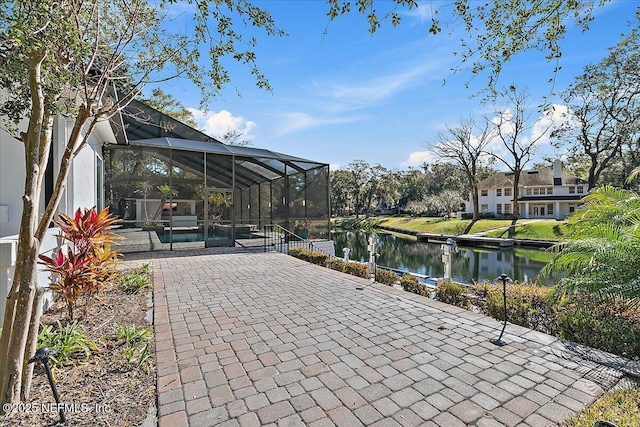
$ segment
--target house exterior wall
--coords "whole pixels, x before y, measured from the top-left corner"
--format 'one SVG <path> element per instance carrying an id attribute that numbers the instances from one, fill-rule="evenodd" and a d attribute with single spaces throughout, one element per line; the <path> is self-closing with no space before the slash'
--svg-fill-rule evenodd
<path id="1" fill-rule="evenodd" d="M 23 184 L 25 180 L 24 159 L 24 145 L 19 141 L 11 136 L 5 129 L 5 123 L 0 121 L 0 209 L 2 212 L 0 215 L 0 237 L 13 235 L 18 233 L 22 210 L 22 206 Z"/>
<path id="2" fill-rule="evenodd" d="M 486 213 L 498 215 L 512 214 L 516 208 L 514 199 L 518 199 L 519 214 L 520 218 L 535 218 L 564 219 L 577 208 L 580 197 L 586 195 L 588 188 L 587 184 L 573 176 L 571 179 L 565 179 L 562 185 L 554 185 L 553 181 L 540 185 L 520 185 L 518 197 L 514 198 L 512 192 L 512 187 L 503 185 L 496 187 L 480 185 L 479 196 L 479 203 L 480 213 Z M 470 197 L 465 203 L 465 213 L 473 213 L 473 205 Z M 560 167 L 554 162 L 553 174 L 557 175 Z M 534 171 L 522 171 L 523 175 L 528 174 L 538 174 Z M 521 175 L 521 182 L 526 180 Z"/>
<path id="3" fill-rule="evenodd" d="M 1 209 L 7 213 L 0 218 L 0 238 L 18 234 L 20 225 L 22 210 L 22 197 L 24 193 L 25 170 L 24 147 L 23 143 L 12 136 L 0 126 L 0 203 Z M 72 163 L 67 181 L 58 210 L 70 216 L 77 208 L 90 208 L 97 204 L 97 180 L 96 159 L 101 156 L 101 145 L 95 136 L 90 136 L 88 145 L 83 148 Z M 63 118 L 59 117 L 54 122 L 52 147 L 54 162 L 54 176 L 58 175 L 60 160 L 64 151 L 65 141 L 72 124 Z M 44 211 L 45 195 L 42 190 L 40 202 L 40 210 Z"/>
<path id="4" fill-rule="evenodd" d="M 24 193 L 25 170 L 24 147 L 23 143 L 9 135 L 0 116 L 0 328 L 2 326 L 7 296 L 12 284 L 13 273 L 15 268 L 18 236 L 22 213 L 22 197 Z M 91 134 L 88 145 L 84 147 L 73 161 L 58 211 L 71 215 L 78 208 L 89 208 L 96 205 L 98 191 L 97 186 L 100 178 L 96 169 L 96 158 L 101 157 L 101 144 L 96 136 Z M 52 141 L 54 176 L 58 174 L 60 161 L 72 123 L 59 116 L 54 121 Z M 60 245 L 57 228 L 49 228 L 41 244 L 40 253 L 50 256 Z M 43 287 L 49 284 L 48 273 L 39 268 L 37 277 L 39 286 Z M 43 295 L 43 309 L 47 308 L 52 299 L 52 294 L 48 292 Z M 40 202 L 40 212 L 45 210 L 45 195 L 43 189 Z M 26 120 L 20 125 L 26 129 Z"/>

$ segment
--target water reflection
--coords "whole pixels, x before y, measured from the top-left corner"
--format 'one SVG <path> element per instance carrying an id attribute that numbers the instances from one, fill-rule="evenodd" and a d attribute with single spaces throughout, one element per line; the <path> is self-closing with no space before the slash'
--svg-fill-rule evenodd
<path id="1" fill-rule="evenodd" d="M 453 257 L 452 273 L 454 281 L 463 283 L 478 282 L 486 280 L 493 281 L 501 274 L 505 273 L 516 280 L 521 281 L 526 278 L 534 279 L 542 268 L 551 260 L 553 254 L 537 249 L 495 249 L 460 247 L 459 253 Z M 420 242 L 390 234 L 378 233 L 380 237 L 380 243 L 377 250 L 380 255 L 378 262 L 380 265 L 435 277 L 443 277 L 444 269 L 440 244 Z M 367 242 L 368 234 L 355 232 L 334 233 L 332 237 L 335 244 L 336 255 L 341 256 L 345 247 L 351 248 L 350 260 L 368 261 Z"/>

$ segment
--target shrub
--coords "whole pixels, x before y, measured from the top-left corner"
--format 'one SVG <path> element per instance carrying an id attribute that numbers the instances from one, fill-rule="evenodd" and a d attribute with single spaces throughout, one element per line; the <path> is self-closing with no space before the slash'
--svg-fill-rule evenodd
<path id="1" fill-rule="evenodd" d="M 561 338 L 629 358 L 640 359 L 640 310 L 636 307 L 632 307 L 623 301 L 604 301 L 596 295 L 590 295 L 586 293 L 580 293 L 569 296 L 567 300 L 561 302 L 557 319 L 559 332 Z"/>
<path id="2" fill-rule="evenodd" d="M 312 251 L 309 257 L 309 261 L 314 264 L 316 264 L 322 266 L 326 266 L 326 263 L 329 258 L 328 254 L 322 252 L 316 251 Z"/>
<path id="3" fill-rule="evenodd" d="M 328 259 L 326 263 L 326 267 L 331 268 L 329 269 L 336 270 L 342 272 L 344 272 L 346 267 L 346 263 L 341 259 Z"/>
<path id="4" fill-rule="evenodd" d="M 507 286 L 507 314 L 508 322 L 554 335 L 557 333 L 556 312 L 551 298 L 552 288 L 533 284 L 526 285 L 516 283 Z M 476 301 L 482 312 L 498 320 L 504 320 L 503 288 L 501 284 L 493 284 L 486 283 L 472 287 L 477 298 Z"/>
<path id="5" fill-rule="evenodd" d="M 118 287 L 125 293 L 129 294 L 133 294 L 137 293 L 142 289 L 150 286 L 151 282 L 147 274 L 140 271 L 135 271 L 122 277 L 120 277 L 118 283 Z"/>
<path id="6" fill-rule="evenodd" d="M 375 278 L 378 283 L 389 285 L 393 285 L 400 280 L 400 276 L 394 272 L 390 270 L 386 270 L 378 268 L 376 268 L 376 273 Z"/>
<path id="7" fill-rule="evenodd" d="M 407 273 L 402 275 L 400 280 L 400 284 L 405 291 L 411 292 L 420 295 L 430 297 L 430 293 L 424 284 L 419 283 L 419 281 L 417 277 Z"/>
<path id="8" fill-rule="evenodd" d="M 61 220 L 53 222 L 62 230 L 60 236 L 70 243 L 66 256 L 61 249 L 51 258 L 44 255 L 39 256 L 39 263 L 45 265 L 45 270 L 51 272 L 52 282 L 49 287 L 55 293 L 62 297 L 67 305 L 67 312 L 69 319 L 73 319 L 75 307 L 80 301 L 84 301 L 85 312 L 93 296 L 99 292 L 104 284 L 113 281 L 117 275 L 116 266 L 119 254 L 110 248 L 116 237 L 111 234 L 111 227 L 119 220 L 109 214 L 108 207 L 99 212 L 92 208 L 82 211 L 78 209 L 73 218 L 59 212 Z"/>
<path id="9" fill-rule="evenodd" d="M 318 251 L 313 251 L 309 249 L 302 247 L 295 247 L 288 250 L 288 254 L 295 257 L 312 263 L 317 265 L 326 266 L 327 262 L 329 258 L 328 254 Z"/>
<path id="10" fill-rule="evenodd" d="M 96 343 L 88 338 L 83 331 L 78 328 L 77 322 L 73 322 L 64 326 L 64 328 L 58 320 L 56 329 L 53 325 L 41 324 L 41 330 L 38 335 L 37 344 L 37 348 L 46 347 L 57 350 L 57 354 L 51 356 L 49 360 L 53 369 L 59 366 L 67 366 L 72 364 L 86 362 L 89 358 L 92 351 L 98 351 L 99 349 Z"/>
<path id="11" fill-rule="evenodd" d="M 444 280 L 439 282 L 436 288 L 436 298 L 440 301 L 448 304 L 467 309 L 471 309 L 471 297 L 468 295 L 469 289 L 465 286 L 455 283 L 450 280 Z"/>
<path id="12" fill-rule="evenodd" d="M 308 261 L 309 256 L 311 251 L 308 250 L 303 247 L 292 247 L 294 248 L 289 248 L 288 253 L 290 255 L 294 257 Z"/>
<path id="13" fill-rule="evenodd" d="M 367 264 L 356 262 L 350 262 L 345 264 L 344 272 L 355 276 L 368 279 L 370 277 L 370 273 Z"/>
<path id="14" fill-rule="evenodd" d="M 151 264 L 150 262 L 146 262 L 139 265 L 137 271 L 144 274 L 150 274 L 151 272 Z"/>
<path id="15" fill-rule="evenodd" d="M 124 358 L 130 363 L 134 363 L 138 366 L 144 366 L 148 370 L 151 364 L 151 360 L 149 352 L 149 346 L 153 336 L 152 332 L 153 326 L 143 327 L 137 327 L 133 325 L 128 326 L 123 324 L 119 324 L 117 338 L 124 341 L 125 347 L 123 353 Z"/>

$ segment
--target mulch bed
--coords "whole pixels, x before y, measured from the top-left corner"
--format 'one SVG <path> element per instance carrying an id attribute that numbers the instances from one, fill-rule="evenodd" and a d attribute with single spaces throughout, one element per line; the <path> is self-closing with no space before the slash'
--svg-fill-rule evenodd
<path id="1" fill-rule="evenodd" d="M 88 337 L 98 343 L 99 351 L 93 352 L 87 361 L 71 366 L 58 367 L 55 372 L 60 399 L 67 407 L 65 413 L 67 420 L 66 426 L 139 426 L 143 424 L 151 405 L 156 405 L 156 380 L 153 338 L 150 347 L 150 365 L 144 366 L 128 362 L 123 355 L 125 347 L 123 340 L 117 340 L 117 324 L 147 327 L 146 313 L 150 306 L 152 288 L 143 289 L 137 294 L 129 295 L 112 286 L 100 293 L 91 305 L 86 316 L 80 318 L 78 324 Z M 60 419 L 44 368 L 38 363 L 33 375 L 32 388 L 29 400 L 12 412 L 0 418 L 0 426 L 54 426 Z M 56 325 L 59 320 L 63 325 L 67 322 L 65 305 L 59 300 L 42 318 L 43 323 Z"/>

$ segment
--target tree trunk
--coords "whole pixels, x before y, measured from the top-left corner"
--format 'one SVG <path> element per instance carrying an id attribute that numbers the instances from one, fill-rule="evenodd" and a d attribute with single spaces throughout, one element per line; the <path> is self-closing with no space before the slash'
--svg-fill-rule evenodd
<path id="1" fill-rule="evenodd" d="M 512 213 L 513 221 L 517 221 L 519 217 L 518 206 L 518 198 L 519 174 L 519 170 L 518 173 L 514 173 L 513 190 L 513 208 Z"/>
<path id="2" fill-rule="evenodd" d="M 52 125 L 49 112 L 46 108 L 41 87 L 40 68 L 45 55 L 43 51 L 37 53 L 31 58 L 30 87 L 32 95 L 32 104 L 28 130 L 22 137 L 25 145 L 25 162 L 26 168 L 25 191 L 23 198 L 23 211 L 19 235 L 17 262 L 11 291 L 7 299 L 7 308 L 4 319 L 2 335 L 0 339 L 0 353 L 7 357 L 0 359 L 0 403 L 18 403 L 21 397 L 28 397 L 32 368 L 26 364 L 36 346 L 40 312 L 35 305 L 40 303 L 37 288 L 37 260 L 41 242 L 51 221 L 62 196 L 71 163 L 74 157 L 87 141 L 81 137 L 83 128 L 90 116 L 90 108 L 86 106 L 81 107 L 65 149 L 51 199 L 38 223 L 39 214 L 38 209 L 44 175 L 50 150 Z M 87 130 L 87 135 L 95 124 L 95 119 Z"/>
<path id="3" fill-rule="evenodd" d="M 478 220 L 480 215 L 479 208 L 479 202 L 478 189 L 477 185 L 476 185 L 472 187 L 472 196 L 473 212 L 473 216 L 472 220 L 476 221 Z"/>
<path id="4" fill-rule="evenodd" d="M 1 366 L 2 374 L 1 392 L 2 403 L 18 403 L 21 397 L 22 373 L 25 366 L 25 352 L 27 346 L 29 331 L 34 325 L 30 325 L 32 308 L 36 292 L 35 282 L 30 278 L 36 277 L 36 258 L 40 244 L 34 239 L 30 239 L 29 246 L 18 251 L 18 259 L 22 260 L 16 266 L 12 291 L 8 297 L 3 327 L 2 349 L 5 356 Z"/>
<path id="5" fill-rule="evenodd" d="M 7 299 L 7 307 L 4 319 L 2 335 L 0 339 L 0 354 L 6 357 L 0 360 L 0 403 L 18 403 L 21 396 L 22 374 L 25 370 L 26 361 L 29 357 L 26 353 L 30 329 L 38 326 L 32 324 L 32 310 L 36 292 L 37 263 L 40 241 L 36 236 L 39 203 L 42 185 L 48 154 L 46 135 L 50 130 L 46 129 L 48 115 L 46 110 L 41 78 L 41 65 L 47 52 L 43 49 L 33 53 L 30 59 L 29 86 L 31 94 L 31 113 L 27 132 L 22 135 L 25 152 L 25 166 L 26 170 L 22 216 L 19 234 L 17 262 L 11 290 Z M 4 409 L 0 409 L 0 413 L 4 413 Z"/>
<path id="6" fill-rule="evenodd" d="M 43 289 L 36 286 L 32 307 L 29 332 L 27 339 L 26 354 L 25 360 L 34 354 L 37 348 L 37 338 L 39 331 L 40 320 L 42 313 L 42 296 L 44 292 Z M 21 396 L 21 400 L 25 401 L 28 400 L 30 391 L 34 364 L 25 364 L 22 375 Z"/>

